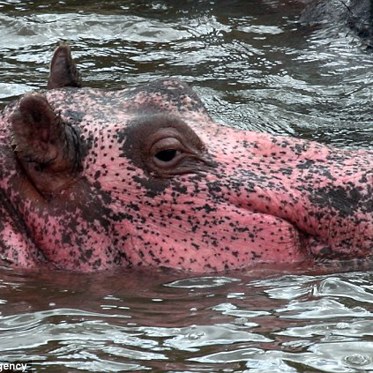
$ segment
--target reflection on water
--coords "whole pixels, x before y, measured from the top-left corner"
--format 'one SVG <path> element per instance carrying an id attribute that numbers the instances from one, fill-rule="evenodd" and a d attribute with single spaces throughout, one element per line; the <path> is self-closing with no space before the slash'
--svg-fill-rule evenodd
<path id="1" fill-rule="evenodd" d="M 33 274 L 18 273 L 3 269 L 1 273 L 1 288 L 0 351 L 2 359 L 10 361 L 31 361 L 38 371 L 85 371 L 109 372 L 145 370 L 164 372 L 222 372 L 252 371 L 257 372 L 370 372 L 373 368 L 373 312 L 372 273 L 353 273 L 326 275 L 277 274 L 261 273 L 232 274 L 228 276 L 188 277 L 157 273 L 139 273 L 79 275 L 60 272 Z"/>
<path id="2" fill-rule="evenodd" d="M 0 357 L 5 361 L 32 361 L 37 371 L 60 372 L 90 371 L 95 372 L 143 371 L 166 372 L 373 372 L 373 271 L 342 274 L 313 274 L 306 271 L 261 272 L 190 278 L 182 275 L 155 273 L 127 273 L 84 275 L 62 273 L 23 273 L 2 269 L 0 277 Z M 61 38 L 71 43 L 86 85 L 105 88 L 116 88 L 143 83 L 158 77 L 177 76 L 190 83 L 197 91 L 216 120 L 238 127 L 315 139 L 340 146 L 372 148 L 373 134 L 372 114 L 373 58 L 353 36 L 343 33 L 330 37 L 321 30 L 302 29 L 295 22 L 303 4 L 292 0 L 212 1 L 106 1 L 13 1 L 0 1 L 0 106 L 26 91 L 45 88 L 51 52 Z"/>

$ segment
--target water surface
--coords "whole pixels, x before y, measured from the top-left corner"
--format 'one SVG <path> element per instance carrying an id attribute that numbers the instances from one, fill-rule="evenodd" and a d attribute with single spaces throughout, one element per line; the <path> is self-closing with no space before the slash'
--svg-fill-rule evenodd
<path id="1" fill-rule="evenodd" d="M 84 275 L 63 272 L 31 273 L 0 268 L 0 357 L 5 361 L 32 361 L 34 369 L 45 372 L 113 372 L 130 371 L 183 372 L 373 372 L 373 270 L 344 273 L 322 273 L 304 268 L 260 269 L 214 276 L 189 276 L 181 274 L 150 272 L 130 272 Z M 241 128 L 304 137 L 343 147 L 372 149 L 373 133 L 372 107 L 373 55 L 367 52 L 355 36 L 344 29 L 305 29 L 296 24 L 303 2 L 274 0 L 210 1 L 83 1 L 0 1 L 0 107 L 22 93 L 45 88 L 52 51 L 60 39 L 70 42 L 86 86 L 115 89 L 147 82 L 160 77 L 178 77 L 191 84 L 200 95 L 211 114 L 217 121 Z"/>

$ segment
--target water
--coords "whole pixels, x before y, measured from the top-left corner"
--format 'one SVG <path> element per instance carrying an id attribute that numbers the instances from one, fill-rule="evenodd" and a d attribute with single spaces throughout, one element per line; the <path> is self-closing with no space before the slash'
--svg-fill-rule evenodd
<path id="1" fill-rule="evenodd" d="M 4 361 L 32 362 L 35 370 L 44 372 L 111 372 L 130 371 L 183 372 L 373 372 L 373 270 L 345 273 L 321 273 L 307 268 L 260 269 L 214 276 L 188 276 L 184 274 L 153 272 L 129 272 L 84 275 L 61 272 L 31 273 L 0 268 L 0 358 Z M 60 39 L 70 41 L 86 86 L 114 89 L 143 83 L 159 77 L 176 76 L 190 83 L 201 96 L 212 116 L 218 121 L 242 128 L 298 136 L 350 148 L 372 148 L 373 134 L 372 113 L 373 55 L 367 52 L 356 37 L 343 28 L 311 30 L 300 28 L 296 21 L 303 2 L 274 0 L 210 1 L 101 1 L 10 1 L 0 1 L 0 104 L 1 108 L 16 96 L 31 90 L 45 88 L 52 50 Z"/>
<path id="2" fill-rule="evenodd" d="M 82 275 L 65 273 L 51 273 L 25 274 L 3 269 L 0 282 L 1 294 L 0 344 L 1 358 L 8 361 L 32 361 L 35 369 L 48 372 L 118 372 L 125 371 L 190 372 L 373 372 L 373 274 L 360 272 L 328 275 L 259 272 L 235 273 L 223 276 L 190 277 L 179 275 L 131 272 L 127 273 Z"/>

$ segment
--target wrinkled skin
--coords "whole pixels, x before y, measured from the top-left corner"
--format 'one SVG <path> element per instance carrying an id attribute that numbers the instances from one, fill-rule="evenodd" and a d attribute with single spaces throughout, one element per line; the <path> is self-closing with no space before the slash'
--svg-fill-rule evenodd
<path id="1" fill-rule="evenodd" d="M 304 140 L 238 130 L 219 125 L 210 118 L 197 95 L 185 84 L 175 79 L 159 80 L 140 87 L 114 91 L 80 88 L 80 80 L 68 46 L 60 45 L 53 58 L 47 92 L 28 94 L 6 108 L 0 118 L 0 248 L 2 261 L 15 266 L 30 268 L 46 265 L 56 268 L 80 271 L 110 270 L 119 267 L 165 267 L 196 272 L 208 272 L 256 266 L 262 263 L 292 263 L 315 260 L 363 258 L 371 257 L 373 245 L 373 151 L 342 150 Z"/>
<path id="2" fill-rule="evenodd" d="M 321 25 L 337 32 L 349 29 L 362 40 L 369 50 L 373 50 L 373 0 L 311 0 L 310 2 L 303 12 L 300 18 L 300 22 L 305 25 Z"/>

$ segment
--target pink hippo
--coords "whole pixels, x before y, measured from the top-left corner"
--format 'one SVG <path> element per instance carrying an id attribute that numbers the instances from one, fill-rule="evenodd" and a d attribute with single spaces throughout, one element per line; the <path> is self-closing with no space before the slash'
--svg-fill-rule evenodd
<path id="1" fill-rule="evenodd" d="M 234 129 L 214 123 L 199 98 L 186 84 L 176 79 L 162 79 L 138 87 L 112 91 L 79 87 L 80 82 L 68 45 L 61 45 L 57 49 L 52 60 L 48 91 L 25 95 L 5 108 L 0 117 L 0 257 L 3 264 L 24 268 L 35 268 L 45 265 L 55 268 L 86 272 L 119 268 L 164 267 L 200 273 L 250 267 L 266 263 L 296 263 L 304 261 L 366 259 L 372 256 L 373 242 L 373 152 L 338 149 L 311 141 Z"/>

